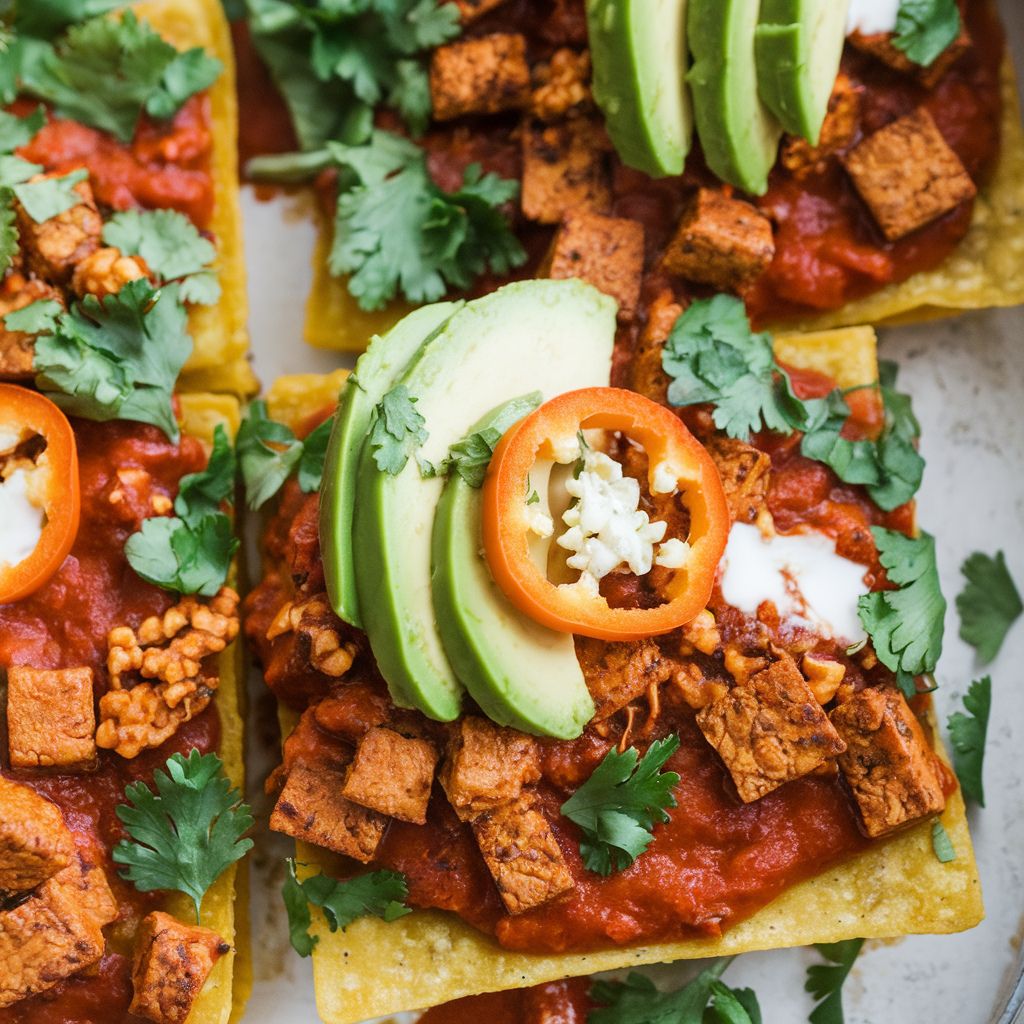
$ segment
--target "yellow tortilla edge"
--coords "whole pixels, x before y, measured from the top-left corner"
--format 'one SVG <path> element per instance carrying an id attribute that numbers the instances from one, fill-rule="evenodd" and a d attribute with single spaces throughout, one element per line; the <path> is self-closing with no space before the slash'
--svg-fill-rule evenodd
<path id="1" fill-rule="evenodd" d="M 374 918 L 359 919 L 342 932 L 330 933 L 322 916 L 314 912 L 314 933 L 320 938 L 312 956 L 318 1011 L 325 1024 L 353 1024 L 368 1018 L 417 1009 L 484 992 L 525 987 L 556 979 L 628 967 L 863 937 L 887 938 L 920 933 L 940 934 L 967 930 L 983 918 L 981 887 L 960 790 L 951 797 L 941 819 L 957 853 L 956 861 L 939 863 L 932 850 L 930 821 L 923 822 L 820 875 L 794 885 L 754 915 L 734 926 L 721 939 L 697 939 L 581 954 L 533 955 L 509 952 L 450 913 L 420 910 L 389 924 Z M 875 331 L 867 326 L 803 335 L 780 335 L 776 340 L 777 356 L 789 365 L 829 373 L 843 388 L 875 382 L 878 375 Z M 308 376 L 283 378 L 271 387 L 267 400 L 273 416 L 294 426 L 310 409 L 331 399 L 337 384 Z M 323 852 L 301 843 L 297 855 L 310 872 L 327 865 Z M 282 708 L 282 733 L 287 735 L 297 718 Z M 939 754 L 948 762 L 932 716 L 928 716 Z"/>
<path id="2" fill-rule="evenodd" d="M 180 49 L 200 46 L 223 62 L 223 72 L 209 90 L 210 124 L 213 144 L 211 170 L 216 200 L 210 228 L 217 245 L 217 271 L 223 294 L 215 305 L 190 307 L 189 328 L 195 345 L 185 368 L 179 389 L 225 391 L 245 396 L 259 389 L 246 359 L 249 348 L 245 261 L 237 157 L 238 114 L 235 80 L 235 65 L 230 29 L 219 0 L 145 0 L 132 8 L 166 39 Z M 193 381 L 196 371 L 210 371 Z"/>
<path id="3" fill-rule="evenodd" d="M 1001 73 L 1003 107 L 1001 153 L 992 178 L 981 191 L 975 205 L 970 229 L 955 251 L 939 268 L 918 273 L 905 282 L 889 285 L 871 295 L 836 310 L 778 325 L 778 330 L 811 331 L 870 323 L 875 325 L 919 322 L 950 316 L 968 310 L 1011 306 L 1024 303 L 1024 136 L 1012 57 L 1006 55 Z M 330 219 L 320 212 L 318 237 L 313 258 L 314 281 L 307 302 L 305 338 L 313 347 L 355 352 L 363 351 L 372 335 L 384 333 L 409 310 L 398 302 L 372 314 L 361 310 L 347 288 L 345 279 L 330 275 L 327 261 L 334 231 Z"/>

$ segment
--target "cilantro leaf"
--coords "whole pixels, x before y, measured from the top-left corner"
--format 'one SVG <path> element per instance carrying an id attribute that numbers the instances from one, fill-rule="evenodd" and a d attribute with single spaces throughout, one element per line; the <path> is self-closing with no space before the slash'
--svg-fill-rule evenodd
<path id="1" fill-rule="evenodd" d="M 947 724 L 953 749 L 953 763 L 965 798 L 975 800 L 981 807 L 985 806 L 983 778 L 983 763 L 988 723 L 990 715 L 992 698 L 990 676 L 972 682 L 963 700 L 967 714 L 957 711 L 949 716 Z"/>
<path id="2" fill-rule="evenodd" d="M 188 333 L 186 312 L 180 301 L 176 284 L 155 291 L 148 279 L 141 279 L 127 283 L 120 291 L 101 300 L 91 295 L 59 317 L 52 333 L 40 335 L 35 342 L 34 361 L 38 387 L 68 413 L 96 420 L 127 419 L 154 424 L 175 442 L 180 434 L 170 401 L 179 371 L 191 352 L 192 342 Z"/>
<path id="3" fill-rule="evenodd" d="M 931 838 L 933 850 L 936 859 L 942 863 L 948 863 L 956 860 L 957 856 L 955 848 L 941 821 L 937 817 L 932 824 Z"/>
<path id="4" fill-rule="evenodd" d="M 959 637 L 976 649 L 980 662 L 985 665 L 996 657 L 1010 628 L 1024 610 L 1020 595 L 1006 565 L 1004 553 L 998 550 L 994 558 L 978 551 L 968 557 L 960 568 L 967 582 L 956 598 L 956 605 L 961 621 Z"/>
<path id="5" fill-rule="evenodd" d="M 153 772 L 156 795 L 145 782 L 137 781 L 125 787 L 126 804 L 118 805 L 115 810 L 130 839 L 122 840 L 113 849 L 113 861 L 126 866 L 123 874 L 139 891 L 166 890 L 180 891 L 193 899 L 198 923 L 204 894 L 229 865 L 242 858 L 254 844 L 243 835 L 254 825 L 251 811 L 225 775 L 222 762 L 214 753 L 203 755 L 193 748 L 187 757 L 177 752 L 166 761 L 166 771 L 158 769 Z"/>
<path id="6" fill-rule="evenodd" d="M 183 301 L 199 304 L 213 304 L 220 298 L 220 287 L 216 277 L 208 268 L 217 256 L 213 243 L 203 237 L 191 221 L 177 210 L 131 210 L 115 213 L 103 226 L 103 239 L 109 245 L 116 247 L 126 254 L 141 256 L 160 284 L 179 281 L 179 294 Z"/>
<path id="7" fill-rule="evenodd" d="M 129 9 L 118 18 L 97 17 L 71 27 L 57 44 L 41 44 L 31 60 L 23 61 L 22 84 L 26 92 L 52 104 L 57 114 L 110 133 L 123 142 L 131 141 L 143 109 L 158 118 L 170 118 L 192 94 L 208 87 L 222 72 L 222 64 L 198 48 L 180 53 Z"/>
<path id="8" fill-rule="evenodd" d="M 45 109 L 41 104 L 31 114 L 21 117 L 6 111 L 0 110 L 0 152 L 7 154 L 13 153 L 17 149 L 29 143 L 46 123 Z"/>
<path id="9" fill-rule="evenodd" d="M 961 23 L 960 12 L 956 0 L 901 0 L 897 16 L 893 45 L 904 53 L 912 62 L 925 67 L 930 66 L 955 40 L 960 33 Z"/>
<path id="10" fill-rule="evenodd" d="M 22 0 L 16 7 L 14 25 L 18 33 L 45 39 L 51 39 L 72 25 L 111 11 L 122 5 L 122 0 Z"/>
<path id="11" fill-rule="evenodd" d="M 297 878 L 295 862 L 287 860 L 287 874 L 282 893 L 288 915 L 291 945 L 303 957 L 310 956 L 319 939 L 309 934 L 311 923 L 310 905 L 321 907 L 331 932 L 345 928 L 360 917 L 375 916 L 389 923 L 412 911 L 403 903 L 408 896 L 408 889 L 404 876 L 398 872 L 381 870 L 343 880 L 320 874 L 311 876 L 301 881 Z"/>
<path id="12" fill-rule="evenodd" d="M 946 602 L 942 594 L 936 563 L 934 538 L 923 531 L 917 538 L 908 538 L 903 533 L 872 526 L 871 531 L 879 551 L 880 560 L 890 581 L 899 586 L 897 590 L 877 591 L 862 596 L 858 603 L 859 617 L 871 640 L 879 660 L 892 671 L 914 676 L 933 671 L 941 653 Z"/>
<path id="13" fill-rule="evenodd" d="M 302 453 L 298 467 L 298 481 L 300 489 L 305 493 L 317 492 L 321 486 L 328 444 L 334 423 L 333 414 L 310 432 L 302 443 Z"/>
<path id="14" fill-rule="evenodd" d="M 864 939 L 852 939 L 828 944 L 816 944 L 815 948 L 830 964 L 814 965 L 808 968 L 805 988 L 819 1003 L 809 1016 L 810 1024 L 844 1024 L 842 997 L 842 987 L 864 943 Z"/>
<path id="15" fill-rule="evenodd" d="M 418 399 L 410 394 L 405 385 L 398 384 L 385 394 L 375 410 L 368 443 L 374 448 L 373 457 L 380 471 L 396 476 L 403 470 L 409 458 L 429 437 L 423 416 L 414 408 Z"/>
<path id="16" fill-rule="evenodd" d="M 32 163 L 14 155 L 2 154 L 0 158 L 0 186 L 4 191 L 3 200 L 8 205 L 13 194 L 12 186 L 26 183 L 30 178 L 44 170 L 42 165 Z M 76 195 L 76 201 L 74 205 L 81 201 Z M 28 190 L 30 198 L 33 194 L 32 190 Z"/>
<path id="17" fill-rule="evenodd" d="M 455 471 L 469 486 L 479 489 L 482 485 L 495 448 L 508 429 L 541 404 L 543 398 L 541 392 L 534 392 L 508 402 L 488 427 L 470 434 L 450 447 L 448 456 L 439 469 L 443 472 Z M 534 500 L 539 503 L 539 496 L 534 493 Z M 528 499 L 527 504 L 533 503 Z"/>
<path id="18" fill-rule="evenodd" d="M 16 216 L 12 203 L 3 200 L 4 196 L 0 192 L 0 274 L 4 274 L 11 266 L 18 250 L 19 234 L 16 223 Z"/>
<path id="19" fill-rule="evenodd" d="M 3 317 L 4 326 L 11 331 L 34 334 L 51 332 L 56 329 L 58 319 L 64 312 L 64 307 L 57 300 L 37 300 L 20 309 L 10 312 Z"/>
<path id="20" fill-rule="evenodd" d="M 40 223 L 58 215 L 82 203 L 82 198 L 73 186 L 88 178 L 88 171 L 82 168 L 61 176 L 44 178 L 38 181 L 12 185 L 12 190 L 25 211 L 35 222 Z M 25 164 L 30 168 L 35 165 Z"/>
<path id="21" fill-rule="evenodd" d="M 650 845 L 654 824 L 670 820 L 666 810 L 677 805 L 672 790 L 680 778 L 675 772 L 660 772 L 661 768 L 679 747 L 679 737 L 671 735 L 653 743 L 640 760 L 634 746 L 621 753 L 616 749 L 611 749 L 591 776 L 561 807 L 561 813 L 580 827 L 584 836 L 579 849 L 587 869 L 606 876 L 630 866 Z"/>

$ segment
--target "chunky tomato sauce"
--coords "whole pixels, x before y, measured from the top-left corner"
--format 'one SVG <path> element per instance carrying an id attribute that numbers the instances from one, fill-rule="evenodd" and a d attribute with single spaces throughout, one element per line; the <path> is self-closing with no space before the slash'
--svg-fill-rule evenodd
<path id="1" fill-rule="evenodd" d="M 174 209 L 186 215 L 201 229 L 209 228 L 215 201 L 211 164 L 213 141 L 209 99 L 205 93 L 192 96 L 169 122 L 154 121 L 143 115 L 132 143 L 125 144 L 104 132 L 70 120 L 52 117 L 34 139 L 17 152 L 26 159 L 44 166 L 49 171 L 66 172 L 86 166 L 97 202 L 119 211 L 138 207 Z M 20 100 L 15 109 L 22 115 L 35 107 L 30 101 Z"/>
<path id="2" fill-rule="evenodd" d="M 106 690 L 106 636 L 113 627 L 126 624 L 135 627 L 146 617 L 162 613 L 174 603 L 174 596 L 138 578 L 123 555 L 124 542 L 152 512 L 153 495 L 176 496 L 179 478 L 206 465 L 203 445 L 189 437 L 174 445 L 155 427 L 122 421 L 105 424 L 74 420 L 80 464 L 81 524 L 75 545 L 56 575 L 40 590 L 15 604 L 0 605 L 0 669 L 15 665 L 49 668 L 92 667 L 97 697 Z M 78 775 L 2 770 L 16 781 L 27 784 L 60 806 L 67 824 L 83 850 L 102 852 L 107 877 L 119 907 L 119 917 L 108 930 L 108 950 L 96 972 L 85 971 L 35 997 L 0 1010 L 0 1024 L 115 1024 L 137 1020 L 126 1013 L 131 997 L 131 939 L 141 918 L 159 903 L 159 894 L 143 894 L 121 879 L 109 854 L 124 834 L 115 812 L 128 782 L 152 779 L 152 774 L 173 752 L 212 751 L 219 744 L 220 724 L 214 703 L 160 747 L 128 761 L 111 752 L 100 750 L 98 770 Z"/>
<path id="3" fill-rule="evenodd" d="M 535 1024 L 585 1024 L 587 1012 L 592 1005 L 586 995 L 591 981 L 586 978 L 575 978 L 541 985 L 528 989 L 511 990 L 460 999 L 428 1010 L 420 1019 L 419 1024 Z"/>

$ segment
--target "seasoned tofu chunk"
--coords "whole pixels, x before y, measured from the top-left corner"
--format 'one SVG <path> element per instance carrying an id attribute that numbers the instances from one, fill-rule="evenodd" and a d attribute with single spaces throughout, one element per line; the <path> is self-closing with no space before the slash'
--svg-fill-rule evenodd
<path id="1" fill-rule="evenodd" d="M 456 5 L 459 9 L 462 22 L 467 24 L 475 20 L 506 2 L 506 0 L 455 0 Z"/>
<path id="2" fill-rule="evenodd" d="M 558 224 L 570 210 L 605 212 L 610 209 L 612 199 L 606 146 L 600 125 L 589 118 L 574 117 L 554 124 L 531 119 L 524 123 L 521 134 L 523 162 L 521 205 L 525 218 L 544 224 Z"/>
<path id="3" fill-rule="evenodd" d="M 632 387 L 639 393 L 662 404 L 667 404 L 668 377 L 663 367 L 662 357 L 665 343 L 683 309 L 669 289 L 663 289 L 654 298 L 647 309 L 647 321 L 640 334 L 632 363 Z"/>
<path id="4" fill-rule="evenodd" d="M 725 696 L 697 713 L 697 722 L 707 740 L 718 752 L 733 779 L 741 800 L 747 804 L 759 799 L 785 783 L 806 775 L 845 750 L 846 746 L 822 709 L 792 659 L 784 658 L 752 676 L 746 684 L 733 686 Z"/>
<path id="5" fill-rule="evenodd" d="M 526 43 L 523 35 L 511 33 L 498 33 L 460 41 L 438 47 L 432 55 L 429 78 L 434 118 L 442 121 L 472 114 L 491 114 L 524 107 L 529 103 L 531 79 L 526 57 Z"/>
<path id="6" fill-rule="evenodd" d="M 371 728 L 358 743 L 341 792 L 343 797 L 385 815 L 424 825 L 438 756 L 433 744 L 426 740 L 405 737 L 388 728 Z"/>
<path id="7" fill-rule="evenodd" d="M 510 914 L 520 914 L 551 901 L 574 887 L 574 882 L 551 826 L 539 808 L 534 795 L 524 791 L 517 799 L 478 816 L 472 821 L 474 835 L 504 904 Z"/>
<path id="8" fill-rule="evenodd" d="M 129 282 L 147 277 L 147 268 L 141 257 L 122 254 L 120 250 L 114 247 L 102 247 L 85 257 L 74 269 L 71 285 L 74 292 L 82 297 L 91 294 L 101 299 L 109 295 L 116 294 Z"/>
<path id="9" fill-rule="evenodd" d="M 230 946 L 214 930 L 194 925 L 186 925 L 168 914 L 157 911 L 149 914 L 143 921 L 136 940 L 132 977 L 134 992 L 129 1012 L 158 1024 L 184 1024 L 210 973 L 218 960 L 230 950 Z"/>
<path id="10" fill-rule="evenodd" d="M 674 665 L 664 658 L 656 642 L 650 639 L 614 643 L 577 636 L 575 640 L 576 653 L 587 685 L 595 704 L 595 720 L 606 719 L 648 691 L 650 687 L 661 685 L 671 677 Z"/>
<path id="11" fill-rule="evenodd" d="M 834 86 L 817 145 L 812 145 L 800 136 L 787 136 L 783 144 L 780 155 L 782 164 L 799 178 L 821 169 L 826 158 L 837 153 L 853 141 L 859 123 L 862 95 L 861 87 L 855 85 L 846 74 L 840 73 Z"/>
<path id="12" fill-rule="evenodd" d="M 908 823 L 944 811 L 945 799 L 935 757 L 919 722 L 901 693 L 895 690 L 872 687 L 860 691 L 832 712 L 831 721 L 846 744 L 846 751 L 839 758 L 839 766 L 858 804 L 867 834 L 872 837 L 881 836 Z"/>
<path id="13" fill-rule="evenodd" d="M 73 838 L 57 805 L 38 794 L 28 786 L 0 777 L 0 893 L 14 894 L 33 889 L 69 865 L 75 854 Z"/>
<path id="14" fill-rule="evenodd" d="M 76 264 L 100 247 L 102 222 L 88 179 L 74 185 L 74 190 L 82 200 L 79 204 L 48 220 L 36 223 L 20 205 L 16 205 L 19 239 L 25 253 L 28 266 L 38 277 L 55 284 L 65 284 L 71 276 Z M 53 176 L 44 174 L 33 177 L 32 182 Z"/>
<path id="15" fill-rule="evenodd" d="M 576 278 L 586 281 L 617 301 L 619 320 L 629 321 L 635 315 L 639 301 L 644 259 L 644 229 L 640 222 L 628 219 L 611 217 L 576 209 L 567 214 L 553 242 L 547 265 L 547 276 L 557 279 Z"/>
<path id="16" fill-rule="evenodd" d="M 466 716 L 452 726 L 445 763 L 439 777 L 450 803 L 463 820 L 518 798 L 524 786 L 539 780 L 541 772 L 537 743 L 532 737 L 513 729 L 500 727 L 481 717 Z"/>
<path id="17" fill-rule="evenodd" d="M 345 779 L 341 773 L 323 767 L 311 768 L 298 762 L 290 771 L 270 819 L 270 829 L 295 837 L 366 863 L 372 859 L 383 836 L 387 821 L 385 816 L 352 802 L 341 795 Z"/>
<path id="18" fill-rule="evenodd" d="M 535 87 L 531 97 L 530 108 L 534 115 L 544 121 L 554 121 L 567 115 L 570 111 L 591 99 L 590 85 L 591 67 L 589 51 L 579 53 L 569 48 L 563 48 L 556 51 L 548 62 L 534 68 Z"/>
<path id="19" fill-rule="evenodd" d="M 724 290 L 736 290 L 753 280 L 767 269 L 773 258 L 775 249 L 771 222 L 751 204 L 727 195 L 717 189 L 699 188 L 687 203 L 674 235 L 662 257 L 663 268 L 668 272 Z"/>
<path id="20" fill-rule="evenodd" d="M 896 71 L 913 76 L 928 89 L 934 88 L 971 45 L 971 39 L 962 18 L 961 29 L 956 39 L 927 67 L 911 61 L 904 52 L 893 45 L 893 33 L 877 33 L 865 34 L 855 30 L 847 39 L 853 47 L 872 56 Z"/>
<path id="21" fill-rule="evenodd" d="M 0 380 L 12 380 L 29 379 L 34 376 L 33 364 L 35 335 L 9 329 L 4 322 L 4 317 L 37 301 L 53 300 L 64 304 L 62 294 L 55 288 L 37 279 L 27 279 L 16 273 L 9 273 L 0 292 Z"/>
<path id="22" fill-rule="evenodd" d="M 57 767 L 69 771 L 91 770 L 96 763 L 95 724 L 92 669 L 87 667 L 53 670 L 15 666 L 8 669 L 8 727 L 10 764 L 17 768 Z"/>
<path id="23" fill-rule="evenodd" d="M 897 240 L 935 220 L 977 194 L 976 187 L 957 155 L 944 140 L 929 112 L 922 107 L 874 133 L 846 155 L 844 164 L 857 190 L 869 208 L 888 240 Z"/>
<path id="24" fill-rule="evenodd" d="M 716 436 L 708 443 L 707 448 L 719 471 L 731 516 L 733 522 L 754 523 L 765 504 L 770 476 L 771 464 L 770 456 L 756 448 L 741 441 L 723 436 Z"/>

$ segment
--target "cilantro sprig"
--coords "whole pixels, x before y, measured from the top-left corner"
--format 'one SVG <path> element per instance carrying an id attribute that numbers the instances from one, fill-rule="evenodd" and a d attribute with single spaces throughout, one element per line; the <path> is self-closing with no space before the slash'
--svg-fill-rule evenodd
<path id="1" fill-rule="evenodd" d="M 810 1024 L 845 1024 L 842 999 L 842 988 L 864 943 L 864 939 L 856 938 L 833 943 L 815 944 L 815 948 L 829 963 L 812 965 L 808 968 L 805 988 L 819 1003 L 809 1016 Z"/>
<path id="2" fill-rule="evenodd" d="M 299 488 L 305 493 L 318 491 L 321 483 L 328 441 L 334 420 L 330 417 L 320 424 L 303 440 L 298 439 L 289 427 L 268 417 L 266 404 L 262 399 L 251 403 L 238 432 L 236 447 L 249 509 L 257 510 L 276 493 L 297 467 Z"/>
<path id="3" fill-rule="evenodd" d="M 408 888 L 404 876 L 397 872 L 382 870 L 341 880 L 322 874 L 313 875 L 300 881 L 297 875 L 295 861 L 289 858 L 282 894 L 288 917 L 290 941 L 297 953 L 304 958 L 311 955 L 320 937 L 309 934 L 312 921 L 310 906 L 320 907 L 332 932 L 345 928 L 360 917 L 375 916 L 389 923 L 412 911 L 404 902 L 408 896 Z"/>
<path id="4" fill-rule="evenodd" d="M 427 440 L 429 433 L 425 427 L 425 419 L 415 407 L 418 399 L 410 393 L 405 385 L 399 384 L 386 393 L 374 410 L 369 436 L 374 461 L 380 470 L 391 475 L 397 475 L 403 470 L 409 459 Z"/>
<path id="5" fill-rule="evenodd" d="M 994 557 L 977 551 L 967 558 L 961 567 L 961 572 L 965 578 L 965 585 L 956 598 L 956 606 L 961 620 L 960 637 L 975 648 L 980 662 L 986 665 L 996 657 L 1010 628 L 1024 611 L 1024 604 L 1006 565 L 1004 553 L 999 550 Z"/>
<path id="6" fill-rule="evenodd" d="M 53 216 L 81 201 L 71 184 L 68 206 L 62 206 L 59 200 L 67 194 L 69 175 L 29 184 L 29 179 L 43 170 L 42 166 L 13 155 L 15 150 L 31 141 L 46 122 L 45 109 L 41 106 L 24 118 L 0 109 L 0 275 L 11 266 L 18 249 L 19 235 L 14 199 L 19 199 L 28 214 L 35 219 L 48 219 L 34 214 L 43 214 L 57 206 Z"/>
<path id="7" fill-rule="evenodd" d="M 961 16 L 956 0 L 901 0 L 897 16 L 893 45 L 904 53 L 910 61 L 927 68 L 956 40 L 961 28 Z"/>
<path id="8" fill-rule="evenodd" d="M 233 496 L 236 464 L 235 453 L 221 424 L 215 429 L 213 449 L 206 469 L 182 478 L 174 505 L 175 516 L 154 516 L 144 520 L 140 530 L 129 537 L 125 545 L 125 553 L 129 563 L 138 575 L 149 582 L 177 593 L 213 596 L 225 582 L 233 556 L 240 543 L 234 535 L 231 519 L 221 508 L 224 503 L 230 504 Z"/>
<path id="9" fill-rule="evenodd" d="M 956 851 L 951 839 L 941 821 L 937 818 L 932 822 L 931 839 L 933 852 L 937 860 L 941 863 L 949 863 L 957 859 Z"/>
<path id="10" fill-rule="evenodd" d="M 228 866 L 242 858 L 254 844 L 244 835 L 254 825 L 250 810 L 224 773 L 222 761 L 213 753 L 202 755 L 194 748 L 187 757 L 177 752 L 166 761 L 165 770 L 158 769 L 152 774 L 156 793 L 143 781 L 134 782 L 125 788 L 126 803 L 114 808 L 129 837 L 114 847 L 113 861 L 124 866 L 122 875 L 143 893 L 155 890 L 180 891 L 192 899 L 199 923 L 203 896 Z"/>
<path id="11" fill-rule="evenodd" d="M 635 746 L 620 753 L 617 749 L 610 750 L 591 776 L 561 807 L 561 814 L 580 827 L 584 837 L 579 846 L 586 869 L 606 876 L 629 867 L 650 845 L 654 824 L 669 821 L 667 809 L 677 806 L 672 789 L 679 781 L 678 774 L 660 770 L 681 745 L 678 736 L 671 735 L 653 743 L 641 759 Z"/>
<path id="12" fill-rule="evenodd" d="M 717 960 L 686 985 L 674 991 L 661 992 L 647 976 L 633 972 L 623 981 L 595 981 L 588 994 L 597 1007 L 589 1013 L 588 1024 L 761 1024 L 762 1016 L 756 994 L 750 988 L 731 988 L 719 979 L 734 957 Z"/>
<path id="13" fill-rule="evenodd" d="M 985 806 L 983 775 L 983 761 L 992 700 L 992 684 L 989 675 L 972 682 L 963 700 L 966 715 L 958 710 L 949 716 L 947 724 L 953 749 L 953 763 L 965 798 L 973 800 L 981 807 Z"/>

